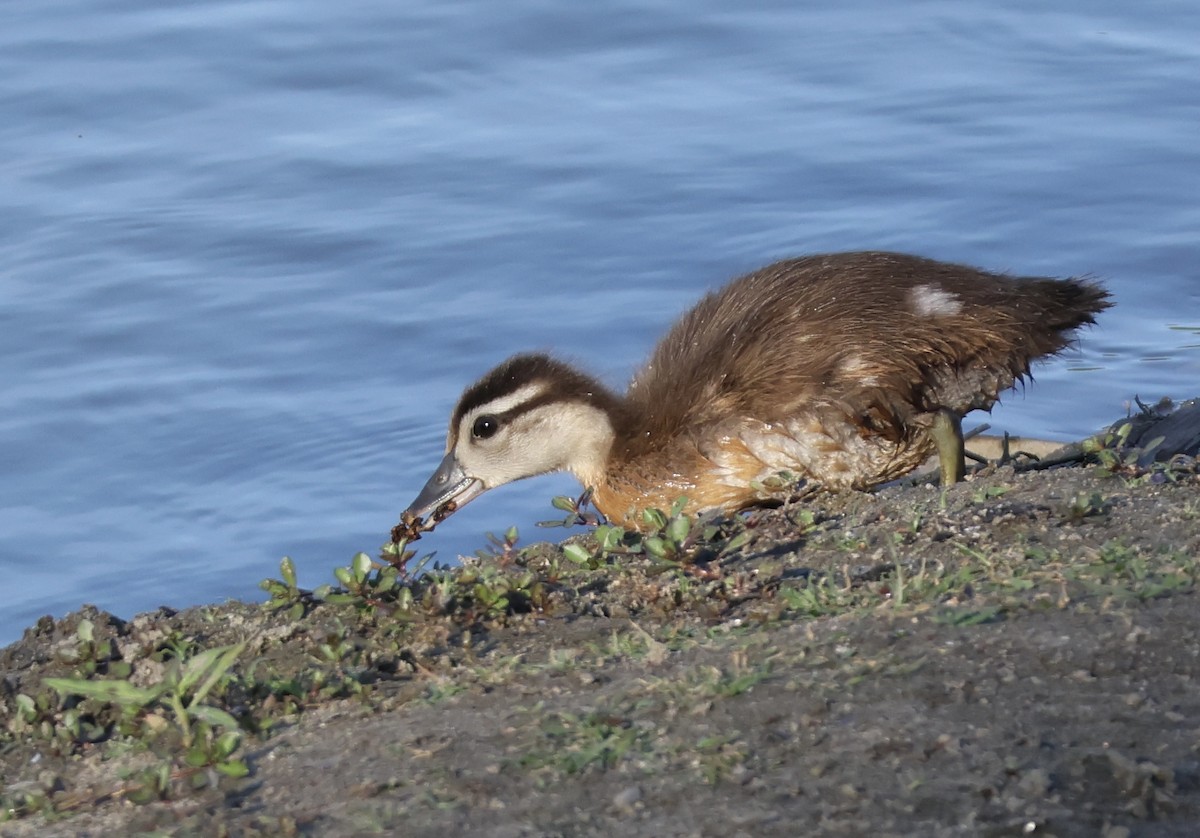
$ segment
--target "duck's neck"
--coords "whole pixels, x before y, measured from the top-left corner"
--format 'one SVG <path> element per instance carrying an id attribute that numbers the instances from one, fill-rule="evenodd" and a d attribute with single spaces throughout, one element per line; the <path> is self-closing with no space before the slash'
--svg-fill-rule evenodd
<path id="1" fill-rule="evenodd" d="M 571 473 L 586 487 L 597 487 L 604 481 L 616 434 L 613 418 L 609 411 L 597 405 L 576 402 L 561 406 L 561 419 L 568 432 L 560 437 L 562 467 Z"/>
<path id="2" fill-rule="evenodd" d="M 545 387 L 535 400 L 544 402 L 538 411 L 543 430 L 535 436 L 539 437 L 537 457 L 546 470 L 564 470 L 570 472 L 586 487 L 598 487 L 605 482 L 614 446 L 626 429 L 628 411 L 624 399 L 590 376 L 570 369 L 570 376 Z"/>

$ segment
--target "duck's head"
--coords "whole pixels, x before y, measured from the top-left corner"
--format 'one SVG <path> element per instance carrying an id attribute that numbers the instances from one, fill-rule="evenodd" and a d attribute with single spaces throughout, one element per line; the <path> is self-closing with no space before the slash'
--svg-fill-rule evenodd
<path id="1" fill-rule="evenodd" d="M 601 478 L 614 438 L 614 415 L 621 401 L 594 379 L 546 355 L 516 355 L 501 364 L 464 392 L 451 417 L 443 460 L 403 516 L 405 520 L 426 516 L 453 501 L 457 509 L 487 490 L 523 478 L 561 470 L 572 472 L 584 485 L 594 485 Z"/>

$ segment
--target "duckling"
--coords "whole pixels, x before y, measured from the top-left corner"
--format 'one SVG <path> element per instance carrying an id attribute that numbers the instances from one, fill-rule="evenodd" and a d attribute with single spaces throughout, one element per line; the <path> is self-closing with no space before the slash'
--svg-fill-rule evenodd
<path id="1" fill-rule="evenodd" d="M 1080 278 L 1013 277 L 915 256 L 884 252 L 854 252 L 811 256 L 776 262 L 705 296 L 670 329 L 622 396 L 575 368 L 544 354 L 516 354 L 466 389 L 452 412 L 444 459 L 404 515 L 405 521 L 458 508 L 487 490 L 526 477 L 565 469 L 593 491 L 593 504 L 612 522 L 639 528 L 642 508 L 668 509 L 682 495 L 688 512 L 739 510 L 765 501 L 763 481 L 785 472 L 825 489 L 865 489 L 900 477 L 922 464 L 936 448 L 944 485 L 965 476 L 961 416 L 974 409 L 990 410 L 1001 394 L 1029 375 L 1031 362 L 1065 349 L 1077 329 L 1111 304 L 1104 288 Z"/>

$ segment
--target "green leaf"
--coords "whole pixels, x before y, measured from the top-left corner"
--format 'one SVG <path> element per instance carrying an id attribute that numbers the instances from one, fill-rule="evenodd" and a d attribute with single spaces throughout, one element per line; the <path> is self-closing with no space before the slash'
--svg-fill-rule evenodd
<path id="1" fill-rule="evenodd" d="M 352 586 L 354 580 L 351 569 L 347 567 L 336 567 L 333 572 L 336 579 L 342 586 L 348 588 Z"/>
<path id="2" fill-rule="evenodd" d="M 75 695 L 103 700 L 111 703 L 123 705 L 144 706 L 155 700 L 163 690 L 162 686 L 139 688 L 126 681 L 94 681 L 83 679 L 57 678 L 45 678 L 42 683 L 65 695 Z"/>
<path id="3" fill-rule="evenodd" d="M 590 565 L 593 556 L 581 545 L 577 543 L 571 543 L 563 546 L 562 550 L 565 558 L 577 564 L 584 565 Z"/>
<path id="4" fill-rule="evenodd" d="M 1143 453 L 1148 453 L 1160 447 L 1166 438 L 1163 436 L 1157 436 L 1149 442 L 1143 445 L 1141 449 Z"/>
<path id="5" fill-rule="evenodd" d="M 214 768 L 221 773 L 229 777 L 237 779 L 243 778 L 249 774 L 249 769 L 246 763 L 241 760 L 231 760 L 229 761 L 217 763 Z"/>
<path id="6" fill-rule="evenodd" d="M 297 585 L 297 580 L 295 566 L 293 561 L 290 557 L 284 556 L 280 563 L 280 571 L 284 582 L 288 587 L 295 588 Z"/>
<path id="7" fill-rule="evenodd" d="M 180 691 L 185 693 L 203 677 L 203 682 L 193 695 L 190 703 L 195 704 L 202 702 L 209 692 L 227 675 L 228 671 L 238 656 L 244 649 L 246 644 L 243 642 L 232 646 L 218 647 L 204 651 L 188 661 L 184 669 L 180 684 Z"/>
<path id="8" fill-rule="evenodd" d="M 643 520 L 648 527 L 656 531 L 660 531 L 667 525 L 667 517 L 658 509 L 649 508 L 642 511 Z"/>
<path id="9" fill-rule="evenodd" d="M 215 741 L 213 747 L 213 752 L 222 760 L 227 759 L 239 746 L 241 742 L 241 735 L 235 731 L 228 731 L 219 736 Z"/>
<path id="10" fill-rule="evenodd" d="M 36 715 L 36 706 L 33 698 L 23 693 L 19 693 L 15 699 L 16 704 L 19 715 L 28 720 Z"/>
<path id="11" fill-rule="evenodd" d="M 691 526 L 691 522 L 689 518 L 681 515 L 672 519 L 669 523 L 666 529 L 666 535 L 668 539 L 676 544 L 682 543 L 687 537 L 690 532 Z"/>
<path id="12" fill-rule="evenodd" d="M 1123 446 L 1132 429 L 1132 422 L 1125 422 L 1116 431 L 1116 436 L 1120 444 Z"/>
<path id="13" fill-rule="evenodd" d="M 124 796 L 136 805 L 145 805 L 157 801 L 160 797 L 160 789 L 148 783 L 139 786 L 135 786 L 126 792 Z"/>
<path id="14" fill-rule="evenodd" d="M 214 727 L 223 727 L 236 731 L 239 727 L 238 720 L 226 711 L 211 705 L 194 705 L 188 708 L 189 715 Z"/>
<path id="15" fill-rule="evenodd" d="M 576 501 L 572 498 L 564 496 L 557 496 L 552 499 L 551 504 L 554 508 L 567 512 L 577 512 Z"/>
<path id="16" fill-rule="evenodd" d="M 689 501 L 688 496 L 681 496 L 676 499 L 672 506 L 670 515 L 673 518 L 680 516 L 686 507 Z"/>
<path id="17" fill-rule="evenodd" d="M 748 542 L 750 537 L 748 532 L 742 531 L 727 541 L 722 549 L 722 552 L 732 552 L 738 550 Z"/>
<path id="18" fill-rule="evenodd" d="M 73 737 L 80 738 L 81 730 L 81 724 L 78 711 L 74 709 L 63 712 L 61 724 L 63 728 L 69 731 Z"/>
<path id="19" fill-rule="evenodd" d="M 407 610 L 411 608 L 413 604 L 413 596 L 411 588 L 407 587 L 402 588 L 397 596 L 397 606 L 402 610 Z"/>
<path id="20" fill-rule="evenodd" d="M 621 547 L 625 534 L 624 528 L 610 525 L 602 525 L 596 528 L 596 537 L 599 543 L 601 550 L 606 554 L 615 550 Z"/>
<path id="21" fill-rule="evenodd" d="M 78 638 L 82 641 L 90 643 L 94 641 L 94 622 L 83 618 L 78 624 L 76 633 Z"/>
<path id="22" fill-rule="evenodd" d="M 668 546 L 665 540 L 660 537 L 652 536 L 644 540 L 645 549 L 653 556 L 659 558 L 665 558 L 668 554 Z"/>
<path id="23" fill-rule="evenodd" d="M 365 552 L 359 552 L 353 557 L 351 566 L 355 580 L 360 583 L 365 580 L 372 568 L 372 560 Z"/>
<path id="24" fill-rule="evenodd" d="M 217 660 L 228 647 L 215 647 L 200 652 L 184 661 L 179 661 L 180 669 L 177 687 L 178 693 L 183 695 L 188 693 L 207 676 Z"/>
<path id="25" fill-rule="evenodd" d="M 515 525 L 508 528 L 505 532 L 505 539 L 508 544 L 515 544 L 519 538 L 519 530 Z"/>

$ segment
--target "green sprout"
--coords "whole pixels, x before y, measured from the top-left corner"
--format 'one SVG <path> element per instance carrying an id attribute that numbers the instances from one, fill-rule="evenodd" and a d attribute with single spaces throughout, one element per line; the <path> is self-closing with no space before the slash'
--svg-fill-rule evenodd
<path id="1" fill-rule="evenodd" d="M 244 763 L 226 759 L 238 743 L 238 722 L 230 713 L 205 701 L 211 692 L 229 678 L 232 666 L 245 647 L 245 642 L 232 645 L 208 649 L 188 659 L 173 657 L 167 662 L 162 680 L 152 686 L 138 687 L 126 680 L 90 680 L 83 678 L 47 678 L 42 682 L 66 697 L 93 699 L 122 708 L 128 712 L 146 714 L 158 709 L 168 711 L 168 717 L 173 718 L 185 747 L 190 748 L 195 744 L 198 723 L 211 729 L 227 728 L 228 732 L 216 738 L 211 749 L 199 756 L 215 757 L 214 767 L 231 776 L 244 776 L 247 770 Z"/>

